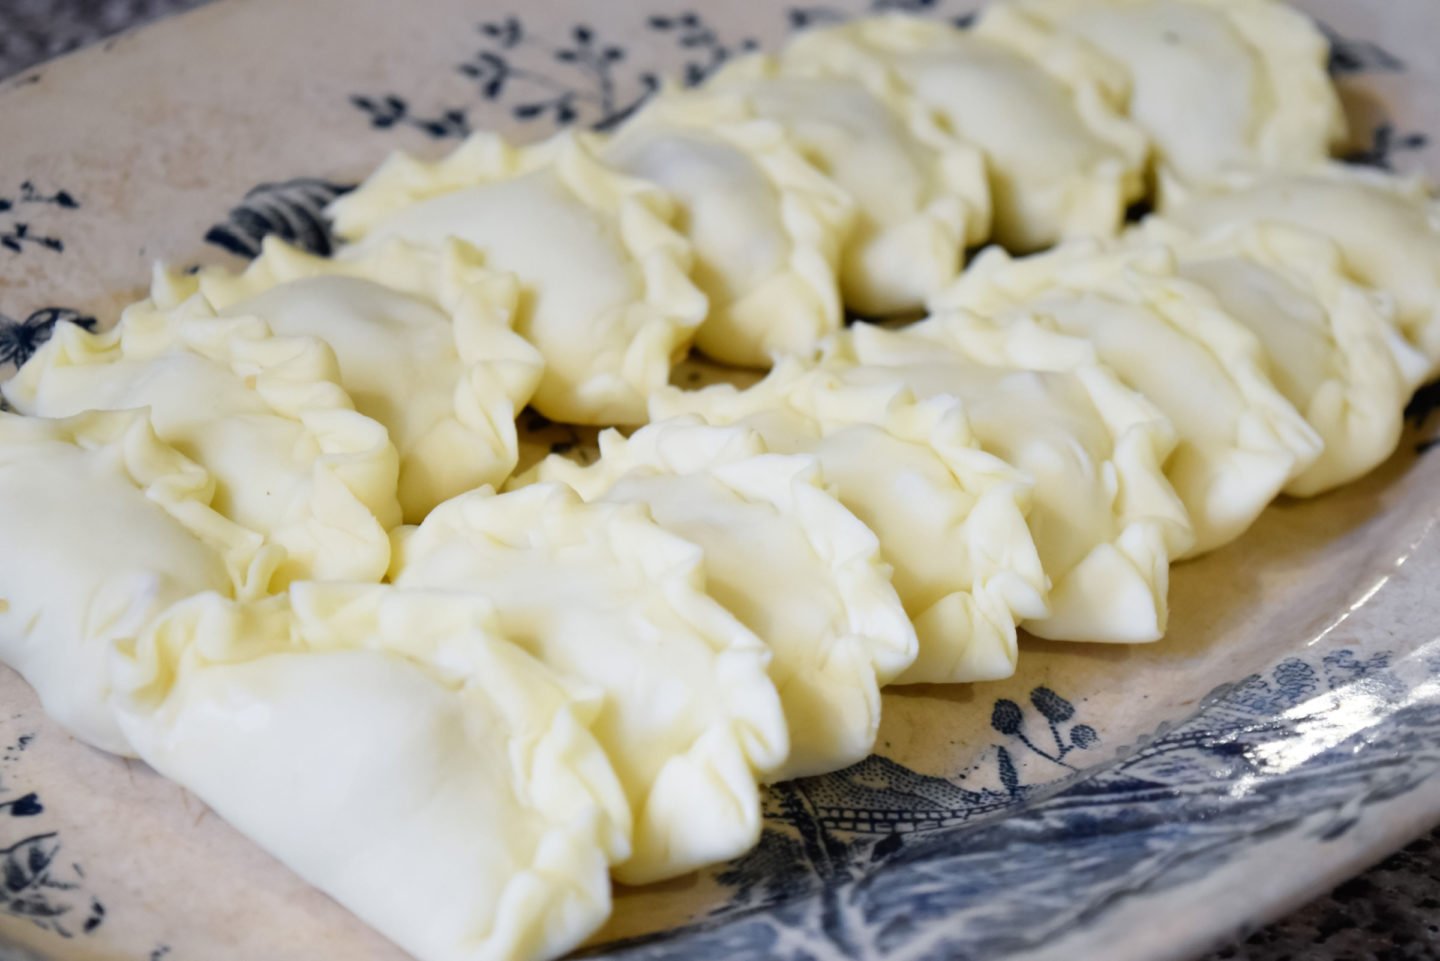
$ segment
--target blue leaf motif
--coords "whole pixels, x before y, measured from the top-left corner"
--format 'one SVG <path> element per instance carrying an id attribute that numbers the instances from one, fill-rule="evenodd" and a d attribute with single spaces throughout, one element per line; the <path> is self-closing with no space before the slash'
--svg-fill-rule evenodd
<path id="1" fill-rule="evenodd" d="M 352 186 L 315 178 L 303 177 L 281 182 L 260 184 L 248 191 L 240 204 L 231 209 L 226 222 L 214 225 L 205 235 L 205 240 L 241 257 L 252 258 L 258 255 L 264 238 L 273 234 L 302 249 L 323 256 L 331 254 L 337 245 L 323 210 L 335 198 L 351 190 Z"/>

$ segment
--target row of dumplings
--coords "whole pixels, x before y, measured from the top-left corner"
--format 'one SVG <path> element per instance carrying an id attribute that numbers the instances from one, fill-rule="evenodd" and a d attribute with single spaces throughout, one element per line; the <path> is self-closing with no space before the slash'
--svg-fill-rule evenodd
<path id="1" fill-rule="evenodd" d="M 1277 494 L 1316 495 L 1367 472 L 1396 447 L 1405 399 L 1440 364 L 1440 211 L 1420 184 L 1325 162 L 1344 126 L 1311 23 L 1270 0 L 1015 0 L 988 9 L 969 31 L 900 16 L 858 21 L 803 34 L 778 56 L 738 60 L 697 91 L 668 91 L 611 137 L 571 133 L 525 148 L 483 133 L 434 164 L 398 154 L 331 211 L 345 246 L 325 259 L 272 240 L 244 271 L 157 272 L 149 296 L 98 335 L 67 325 L 0 391 L 19 414 L 0 414 L 0 659 L 25 676 L 54 720 L 91 745 L 150 762 L 317 886 L 424 961 L 550 957 L 579 944 L 609 914 L 610 879 L 647 884 L 743 853 L 759 837 L 759 784 L 847 767 L 873 748 L 885 684 L 1002 679 L 1016 668 L 1018 627 L 1050 639 L 1136 644 L 1164 634 L 1169 565 L 1237 538 Z M 593 464 L 551 456 L 517 474 L 526 404 L 557 421 L 639 429 L 604 432 Z M 668 385 L 673 364 L 693 345 L 715 361 L 770 370 L 757 385 L 686 391 Z M 1163 213 L 1122 230 L 1126 206 L 1148 196 Z M 990 247 L 959 273 L 965 251 L 990 239 L 1028 257 Z M 843 326 L 846 311 L 893 322 Z"/>

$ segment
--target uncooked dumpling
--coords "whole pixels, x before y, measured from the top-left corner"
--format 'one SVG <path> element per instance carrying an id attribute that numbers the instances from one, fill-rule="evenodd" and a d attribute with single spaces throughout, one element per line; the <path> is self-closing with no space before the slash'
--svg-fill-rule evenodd
<path id="1" fill-rule="evenodd" d="M 1030 475 L 1034 484 L 1029 526 L 1051 585 L 1049 616 L 1022 623 L 1031 633 L 1051 639 L 1129 643 L 1158 640 L 1166 629 L 1169 561 L 1190 547 L 1194 535 L 1184 508 L 1161 469 L 1176 441 L 1172 428 L 1160 412 L 1100 366 L 1079 366 L 1067 371 L 1045 371 L 1026 364 L 1027 347 L 1017 343 L 1010 366 L 977 363 L 948 348 L 944 337 L 929 320 L 899 333 L 859 324 L 833 343 L 828 361 L 848 384 L 904 385 L 920 397 L 954 397 L 960 400 L 981 447 Z"/>
<path id="2" fill-rule="evenodd" d="M 1189 512 L 1196 536 L 1190 554 L 1211 550 L 1240 536 L 1283 487 L 1317 461 L 1324 443 L 1266 374 L 1267 363 L 1260 340 L 1225 312 L 1214 296 L 1179 277 L 1173 255 L 1164 248 L 1110 251 L 1084 241 L 1029 258 L 1011 259 L 999 249 L 988 251 L 936 301 L 935 329 L 953 336 L 962 350 L 974 357 L 994 344 L 1003 352 L 1014 338 L 1029 338 L 1033 365 L 1053 370 L 1094 361 L 1059 338 L 1047 338 L 1044 331 L 1053 330 L 1081 340 L 1130 387 L 1143 394 L 1168 417 L 1179 436 L 1179 445 L 1166 463 L 1166 473 Z"/>
<path id="3" fill-rule="evenodd" d="M 963 31 L 942 23 L 897 15 L 870 18 L 801 33 L 781 55 L 786 72 L 859 79 L 878 95 L 898 80 L 914 99 L 935 112 L 956 136 L 981 148 L 988 157 L 996 240 L 1014 250 L 1033 250 L 1072 236 L 1111 235 L 1119 229 L 1126 207 L 1143 194 L 1147 142 L 1143 134 L 1121 114 L 1127 88 L 1122 69 L 1085 46 L 1036 27 L 1002 9 L 973 30 Z"/>
<path id="4" fill-rule="evenodd" d="M 1183 181 L 1206 181 L 1237 170 L 1301 168 L 1323 161 L 1346 134 L 1346 119 L 1328 70 L 1329 44 L 1312 20 L 1302 12 L 1272 0 L 1004 0 L 1006 7 L 1088 41 L 1129 71 L 1128 115 L 1152 138 L 1162 180 L 1177 176 Z"/>
<path id="5" fill-rule="evenodd" d="M 944 130 L 931 114 L 893 84 L 882 99 L 858 81 L 841 77 L 785 75 L 775 58 L 756 54 L 734 61 L 706 81 L 706 93 L 738 99 L 744 111 L 780 124 L 803 155 L 848 194 L 854 203 L 855 221 L 842 250 L 839 281 L 846 308 L 867 316 L 888 316 L 919 312 L 928 298 L 958 273 L 966 247 L 984 242 L 991 230 L 991 207 L 983 155 L 977 149 Z"/>
<path id="6" fill-rule="evenodd" d="M 1200 194 L 1165 210 L 1166 218 L 1196 231 L 1270 221 L 1311 230 L 1329 238 L 1340 248 L 1346 270 L 1353 279 L 1395 297 L 1399 323 L 1408 340 L 1430 360 L 1429 375 L 1440 371 L 1440 202 L 1431 196 L 1421 181 L 1351 166 L 1332 165 L 1303 174 L 1268 174 L 1235 181 L 1232 192 Z"/>
<path id="7" fill-rule="evenodd" d="M 1030 502 L 1028 477 L 978 448 L 960 404 L 943 397 L 919 401 L 899 383 L 865 386 L 847 385 L 833 372 L 809 370 L 793 361 L 778 366 L 762 383 L 743 391 L 724 384 L 693 392 L 670 388 L 652 397 L 651 412 L 657 418 L 694 413 L 715 424 L 740 424 L 757 432 L 771 451 L 810 454 L 820 463 L 827 488 L 878 536 L 883 557 L 893 567 L 893 583 L 916 627 L 918 656 L 892 683 L 942 683 L 1000 679 L 1012 675 L 1017 659 L 1016 625 L 1021 619 L 1046 617 L 1047 581 L 1024 517 Z"/>
<path id="8" fill-rule="evenodd" d="M 401 521 L 396 494 L 398 456 L 382 425 L 356 412 L 342 387 L 334 352 L 314 337 L 277 337 L 255 317 L 220 318 L 198 295 L 167 310 L 148 300 L 128 307 L 116 327 L 95 335 L 75 325 L 61 325 L 48 343 L 2 389 L 8 401 L 23 414 L 60 418 L 91 410 L 147 408 L 157 436 L 206 469 L 215 480 L 214 510 L 242 526 L 258 532 L 287 552 L 276 585 L 304 578 L 380 580 L 389 565 L 388 529 Z"/>
<path id="9" fill-rule="evenodd" d="M 483 489 L 442 504 L 419 527 L 399 532 L 393 581 L 399 586 L 463 592 L 488 599 L 495 606 L 500 630 L 560 674 L 588 684 L 603 694 L 606 704 L 593 730 L 617 769 L 636 818 L 633 856 L 615 869 L 625 883 L 647 883 L 741 854 L 756 842 L 760 828 L 758 782 L 785 763 L 789 741 L 780 702 L 767 673 L 769 654 L 763 643 L 706 594 L 700 549 L 661 530 L 638 505 L 586 504 L 562 485 L 539 484 L 501 495 Z"/>
<path id="10" fill-rule="evenodd" d="M 260 255 L 241 275 L 210 269 L 199 274 L 199 289 L 222 316 L 258 316 L 280 336 L 315 336 L 335 350 L 342 382 L 359 412 L 385 425 L 400 455 L 399 498 L 407 522 L 416 523 L 443 500 L 485 484 L 501 485 L 515 468 L 517 457 L 516 417 L 538 385 L 544 363 L 534 348 L 510 329 L 520 294 L 513 277 L 484 269 L 475 250 L 453 240 L 434 253 L 396 243 L 378 248 L 372 256 L 346 259 L 314 257 L 271 236 Z"/>
<path id="11" fill-rule="evenodd" d="M 1199 237 L 1152 218 L 1138 236 L 1168 244 L 1179 254 L 1179 275 L 1212 293 L 1229 315 L 1255 332 L 1267 352 L 1271 379 L 1317 431 L 1325 446 L 1319 458 L 1287 484 L 1284 492 L 1299 496 L 1318 494 L 1362 476 L 1389 456 L 1399 442 L 1410 381 L 1401 367 L 1425 369 L 1424 359 L 1397 334 L 1391 299 L 1346 280 L 1338 248 L 1323 237 L 1271 223 L 1217 231 Z"/>
<path id="12" fill-rule="evenodd" d="M 215 486 L 205 471 L 156 438 L 143 411 L 105 411 L 54 421 L 0 413 L 0 529 L 5 530 L 5 550 L 0 552 L 0 660 L 21 674 L 37 693 L 47 714 L 73 735 L 102 750 L 128 755 L 133 751 L 112 715 L 109 653 L 112 643 L 141 633 L 169 605 L 205 591 L 248 596 L 265 592 L 282 551 L 264 547 L 262 537 L 225 520 L 208 507 Z"/>
<path id="13" fill-rule="evenodd" d="M 874 534 L 825 490 L 814 458 L 766 453 L 758 435 L 738 427 L 707 427 L 692 417 L 649 424 L 628 439 L 613 430 L 600 435 L 600 459 L 587 468 L 555 455 L 540 464 L 535 479 L 567 483 L 588 500 L 644 505 L 662 528 L 702 548 L 707 591 L 749 628 L 771 649 L 770 674 L 778 691 L 790 732 L 790 760 L 770 776 L 774 781 L 843 769 L 862 760 L 872 752 L 880 720 L 880 686 L 892 682 L 916 657 L 916 635 L 892 586 Z"/>
<path id="14" fill-rule="evenodd" d="M 659 187 L 623 176 L 600 162 L 569 133 L 537 146 L 516 148 L 492 134 L 477 134 L 448 157 L 431 165 L 397 153 L 357 190 L 338 199 L 331 208 L 338 234 L 357 243 L 338 252 L 340 259 L 368 256 L 393 238 L 436 249 L 452 236 L 479 248 L 487 267 L 516 274 L 524 292 L 514 328 L 538 348 L 546 364 L 533 404 L 547 418 L 581 424 L 643 423 L 646 395 L 667 381 L 673 359 L 684 353 L 706 313 L 706 299 L 689 280 L 691 245 L 670 226 L 675 207 Z"/>
<path id="15" fill-rule="evenodd" d="M 665 92 L 631 120 L 601 150 L 606 162 L 629 174 L 657 184 L 673 197 L 680 211 L 676 224 L 694 247 L 693 279 L 709 298 L 709 312 L 696 335 L 696 347 L 716 360 L 742 366 L 768 367 L 776 355 L 806 351 L 841 325 L 843 317 L 836 273 L 841 249 L 853 217 L 852 201 L 837 185 L 806 162 L 779 124 L 755 119 L 741 103 L 692 93 Z"/>
<path id="16" fill-rule="evenodd" d="M 599 699 L 574 691 L 497 632 L 490 608 L 472 598 L 400 591 L 384 585 L 295 584 L 290 595 L 242 605 L 208 594 L 175 606 L 149 632 L 117 649 L 115 668 L 120 722 L 141 756 L 161 773 L 194 792 L 221 816 L 296 872 L 422 961 L 545 960 L 570 950 L 601 925 L 611 909 L 608 864 L 628 851 L 629 812 L 617 778 L 589 729 L 602 708 Z"/>

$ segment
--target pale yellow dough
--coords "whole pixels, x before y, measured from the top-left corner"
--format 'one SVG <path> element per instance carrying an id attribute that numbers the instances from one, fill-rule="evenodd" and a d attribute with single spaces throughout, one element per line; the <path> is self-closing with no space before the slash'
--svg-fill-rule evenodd
<path id="1" fill-rule="evenodd" d="M 1394 298 L 1400 328 L 1410 343 L 1424 355 L 1430 365 L 1421 379 L 1440 372 L 1440 203 L 1420 179 L 1399 177 L 1377 170 L 1333 164 L 1300 174 L 1275 173 L 1232 178 L 1227 184 L 1229 192 L 1201 192 L 1166 207 L 1164 216 L 1182 226 L 1201 231 L 1226 226 L 1274 222 L 1314 231 L 1330 239 L 1339 247 L 1348 276 Z"/>
<path id="2" fill-rule="evenodd" d="M 1322 236 L 1276 224 L 1243 225 L 1196 235 L 1152 217 L 1131 241 L 1138 244 L 1164 243 L 1176 251 L 1180 276 L 1212 293 L 1226 312 L 1254 332 L 1265 348 L 1273 381 L 1315 429 L 1325 445 L 1318 459 L 1284 486 L 1287 494 L 1310 497 L 1353 480 L 1373 469 L 1395 450 L 1401 435 L 1404 409 L 1416 371 L 1429 365 L 1398 333 L 1391 299 L 1347 280 L 1338 248 Z"/>
<path id="3" fill-rule="evenodd" d="M 778 366 L 763 382 L 746 390 L 723 384 L 693 392 L 670 388 L 653 396 L 650 409 L 657 419 L 692 413 L 714 424 L 740 424 L 758 433 L 770 450 L 811 455 L 820 463 L 827 488 L 877 535 L 884 559 L 893 567 L 893 582 L 918 635 L 918 656 L 892 683 L 942 683 L 1000 679 L 1012 675 L 1017 659 L 1016 624 L 1020 619 L 1046 617 L 1047 582 L 1024 516 L 1030 502 L 1028 477 L 979 449 L 959 403 L 945 397 L 920 401 L 901 385 L 850 386 L 832 372 L 812 370 L 794 361 Z"/>
<path id="4" fill-rule="evenodd" d="M 891 682 L 913 663 L 917 650 L 915 632 L 893 587 L 875 535 L 828 492 L 814 457 L 768 453 L 758 435 L 742 428 L 706 426 L 694 417 L 651 423 L 627 439 L 613 430 L 600 435 L 600 459 L 587 468 L 555 455 L 538 465 L 535 480 L 565 482 L 587 500 L 645 505 L 659 526 L 703 549 L 706 589 L 771 649 L 770 674 L 780 695 L 790 733 L 790 759 L 770 776 L 779 780 L 840 770 L 864 759 L 873 750 L 880 721 L 880 686 Z"/>
<path id="5" fill-rule="evenodd" d="M 733 61 L 706 81 L 706 95 L 730 99 L 736 110 L 780 124 L 805 158 L 846 192 L 854 203 L 855 221 L 841 252 L 839 280 L 846 308 L 869 317 L 919 313 L 926 299 L 958 273 L 967 247 L 985 241 L 991 230 L 991 206 L 983 153 L 944 129 L 931 113 L 893 85 L 879 97 L 859 81 L 839 77 L 786 75 L 776 57 L 755 54 Z"/>
<path id="6" fill-rule="evenodd" d="M 341 259 L 370 256 L 391 239 L 436 249 L 452 236 L 476 247 L 490 268 L 516 274 L 523 292 L 514 326 L 543 356 L 546 368 L 532 402 L 547 418 L 574 423 L 607 425 L 643 423 L 646 395 L 666 382 L 673 361 L 685 352 L 706 313 L 706 299 L 687 277 L 692 261 L 690 244 L 670 226 L 676 212 L 670 199 L 656 186 L 623 176 L 597 159 L 573 134 L 563 134 L 540 145 L 516 148 L 494 134 L 481 133 L 438 162 L 425 163 L 403 154 L 394 155 L 364 184 L 331 205 L 337 233 L 355 243 L 336 254 Z"/>
<path id="7" fill-rule="evenodd" d="M 1152 138 L 1162 193 L 1167 181 L 1205 182 L 1235 171 L 1262 169 L 1298 169 L 1323 161 L 1346 137 L 1346 121 L 1336 88 L 1327 71 L 1329 43 L 1308 15 L 1274 0 L 1001 0 L 1004 6 L 1088 42 L 1126 68 L 1130 78 L 1129 116 Z"/>
<path id="8" fill-rule="evenodd" d="M 1182 278 L 1172 253 L 1164 248 L 1110 250 L 1092 242 L 1080 242 L 1026 258 L 1012 259 L 999 249 L 988 251 L 936 301 L 935 329 L 949 335 L 963 352 L 976 357 L 1007 350 L 1013 340 L 1026 339 L 1034 367 L 1058 370 L 1102 361 L 1169 418 L 1181 442 L 1165 464 L 1166 473 L 1189 513 L 1196 537 L 1188 556 L 1215 549 L 1241 535 L 1277 494 L 1318 460 L 1324 442 L 1267 375 L 1268 362 L 1258 337 L 1228 314 L 1209 291 Z M 1053 330 L 1069 337 L 1046 337 Z"/>
<path id="9" fill-rule="evenodd" d="M 518 453 L 515 418 L 537 388 L 544 364 L 538 352 L 510 328 L 520 300 L 515 278 L 484 269 L 477 251 L 457 241 L 447 242 L 438 252 L 424 251 L 399 242 L 379 247 L 372 256 L 344 259 L 314 257 L 273 237 L 267 239 L 261 255 L 240 275 L 216 269 L 201 271 L 197 287 L 222 316 L 260 316 L 278 336 L 317 336 L 336 352 L 342 384 L 360 411 L 385 426 L 400 455 L 399 498 L 406 522 L 417 523 L 443 500 L 485 484 L 501 485 L 515 469 Z"/>
<path id="10" fill-rule="evenodd" d="M 57 421 L 0 413 L 0 522 L 6 533 L 5 550 L 0 553 L 0 660 L 21 674 L 36 691 L 47 714 L 74 736 L 100 749 L 123 755 L 134 753 L 113 716 L 109 652 L 112 645 L 143 632 L 169 605 L 202 592 L 249 596 L 265 593 L 284 552 L 264 545 L 261 535 L 230 523 L 209 508 L 215 485 L 206 472 L 155 437 L 143 410 L 92 412 Z"/>
<path id="11" fill-rule="evenodd" d="M 215 480 L 214 510 L 286 550 L 275 586 L 306 578 L 380 580 L 389 565 L 388 529 L 401 521 L 397 497 L 398 456 L 383 426 L 353 410 L 331 348 L 312 337 L 276 337 L 262 320 L 252 317 L 221 318 L 197 295 L 164 310 L 153 299 L 130 306 L 113 329 L 96 334 L 65 324 L 2 390 L 20 413 L 59 418 L 91 410 L 119 410 L 146 407 L 157 436 L 206 469 Z M 163 300 L 167 286 L 163 275 L 156 286 Z"/>
<path id="12" fill-rule="evenodd" d="M 994 212 L 994 238 L 1012 250 L 1033 250 L 1073 236 L 1112 235 L 1119 229 L 1126 207 L 1143 194 L 1148 140 L 1121 112 L 1127 92 L 1123 70 L 1087 46 L 1041 29 L 1001 8 L 967 32 L 942 23 L 901 15 L 867 18 L 801 33 L 780 55 L 787 74 L 852 77 L 880 96 L 897 86 L 937 115 L 957 137 L 982 149 L 987 157 Z"/>
<path id="13" fill-rule="evenodd" d="M 121 725 L 142 758 L 200 799 L 297 873 L 405 949 L 426 961 L 525 961 L 555 957 L 577 946 L 604 921 L 610 910 L 609 863 L 627 854 L 630 814 L 619 781 L 589 729 L 603 708 L 598 698 L 568 686 L 499 633 L 491 607 L 474 598 L 372 585 L 296 583 L 289 594 L 241 605 L 210 593 L 180 603 L 136 639 L 117 645 L 113 663 Z"/>
<path id="14" fill-rule="evenodd" d="M 667 89 L 631 120 L 599 151 L 608 163 L 631 175 L 654 183 L 672 195 L 679 210 L 677 226 L 694 248 L 693 279 L 709 299 L 709 311 L 696 334 L 696 347 L 716 360 L 741 366 L 767 367 L 777 355 L 807 351 L 843 321 L 837 274 L 839 256 L 853 219 L 853 203 L 847 194 L 803 158 L 781 125 L 758 119 L 741 101 Z"/>
<path id="15" fill-rule="evenodd" d="M 957 351 L 931 320 L 897 333 L 859 324 L 833 343 L 826 361 L 849 384 L 892 387 L 899 383 L 921 397 L 953 397 L 961 403 L 981 447 L 1029 475 L 1034 486 L 1028 523 L 1051 587 L 1048 615 L 1021 623 L 1032 634 L 1058 640 L 1134 643 L 1158 640 L 1166 629 L 1169 561 L 1189 548 L 1195 536 L 1184 508 L 1161 468 L 1177 441 L 1171 425 L 1158 410 L 1100 366 L 1077 365 L 1066 371 L 1043 370 L 1046 354 L 1035 355 L 1025 342 L 1008 343 L 1006 352 L 982 362 Z"/>
<path id="16" fill-rule="evenodd" d="M 636 819 L 633 855 L 614 869 L 617 878 L 627 883 L 649 883 L 744 853 L 758 840 L 760 826 L 759 781 L 780 768 L 788 755 L 788 735 L 779 699 L 767 672 L 770 656 L 766 646 L 705 593 L 701 550 L 656 526 L 639 505 L 587 504 L 563 485 L 539 484 L 501 495 L 483 489 L 442 504 L 418 527 L 399 531 L 393 582 L 403 587 L 455 591 L 488 599 L 495 606 L 500 630 L 560 674 L 594 687 L 606 700 L 593 731 L 618 772 Z"/>

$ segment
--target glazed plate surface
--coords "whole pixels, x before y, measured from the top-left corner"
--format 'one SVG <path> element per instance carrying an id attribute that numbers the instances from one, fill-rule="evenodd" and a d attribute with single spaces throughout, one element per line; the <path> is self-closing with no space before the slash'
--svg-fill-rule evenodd
<path id="1" fill-rule="evenodd" d="M 1417 396 L 1401 450 L 1373 476 L 1313 502 L 1278 501 L 1239 543 L 1172 571 L 1170 637 L 1144 648 L 1024 641 L 1018 675 L 1003 683 L 890 691 L 878 754 L 846 772 L 774 786 L 762 844 L 744 859 L 670 884 L 619 892 L 615 917 L 587 951 L 604 958 L 931 959 L 1183 959 L 1262 923 L 1380 858 L 1440 820 L 1440 450 L 1440 387 Z M 534 140 L 567 123 L 607 127 L 625 119 L 665 75 L 699 81 L 737 51 L 774 46 L 796 28 L 884 7 L 955 20 L 969 12 L 965 0 L 830 0 L 798 7 L 772 2 L 694 7 L 670 0 L 482 0 L 222 1 L 0 84 L 0 377 L 26 358 L 59 321 L 105 326 L 145 287 L 151 262 L 239 264 L 270 231 L 322 252 L 330 241 L 320 209 L 398 146 L 436 156 L 472 129 L 499 129 Z M 401 953 L 143 765 L 98 754 L 47 722 L 26 684 L 0 667 L 0 959 L 274 961 L 402 958 Z M 1333 66 L 1352 117 L 1357 160 L 1440 176 L 1440 70 L 1430 39 L 1440 34 L 1440 8 L 1430 0 L 1307 0 L 1336 43 Z M 531 457 L 567 435 L 532 424 Z"/>

